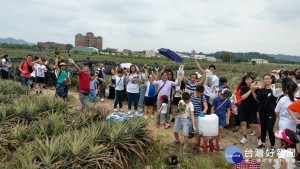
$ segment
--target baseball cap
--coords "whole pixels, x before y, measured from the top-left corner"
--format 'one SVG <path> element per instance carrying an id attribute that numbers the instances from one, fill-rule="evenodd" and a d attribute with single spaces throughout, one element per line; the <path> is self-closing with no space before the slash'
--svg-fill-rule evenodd
<path id="1" fill-rule="evenodd" d="M 294 144 L 299 143 L 298 137 L 297 136 L 295 132 L 287 128 L 283 130 L 277 130 L 275 133 L 275 137 L 279 139 L 283 139 L 285 141 L 289 144 Z"/>
<path id="2" fill-rule="evenodd" d="M 168 97 L 165 95 L 161 95 L 159 98 L 160 101 L 163 102 L 165 101 L 166 103 L 168 101 Z"/>
<path id="3" fill-rule="evenodd" d="M 231 91 L 227 88 L 224 88 L 221 93 L 223 96 L 223 97 L 227 98 L 230 98 L 232 95 Z"/>

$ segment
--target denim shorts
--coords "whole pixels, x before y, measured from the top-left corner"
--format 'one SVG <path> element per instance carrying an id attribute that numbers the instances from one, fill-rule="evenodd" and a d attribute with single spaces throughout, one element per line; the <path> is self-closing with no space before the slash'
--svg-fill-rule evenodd
<path id="1" fill-rule="evenodd" d="M 195 121 L 196 133 L 197 134 L 199 134 L 198 121 L 198 116 L 196 116 L 194 117 Z M 192 121 L 192 119 L 190 119 L 190 132 L 193 132 L 194 131 Z"/>
<path id="2" fill-rule="evenodd" d="M 97 95 L 96 97 L 97 94 L 95 89 L 91 89 L 90 92 L 89 102 L 90 101 L 97 101 Z"/>
<path id="3" fill-rule="evenodd" d="M 221 116 L 217 114 L 216 115 L 218 116 L 219 120 L 219 126 L 221 126 L 225 127 L 226 125 L 226 116 Z"/>
<path id="4" fill-rule="evenodd" d="M 182 117 L 176 117 L 176 118 L 173 131 L 175 133 L 179 133 L 182 125 L 183 128 L 183 136 L 187 136 L 189 135 L 190 121 L 189 119 Z"/>

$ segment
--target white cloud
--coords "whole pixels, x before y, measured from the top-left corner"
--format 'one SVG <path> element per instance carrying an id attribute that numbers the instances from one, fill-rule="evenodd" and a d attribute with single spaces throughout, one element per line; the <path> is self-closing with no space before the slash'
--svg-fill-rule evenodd
<path id="1" fill-rule="evenodd" d="M 189 51 L 193 50 L 205 52 L 213 52 L 221 50 L 226 50 L 236 52 L 243 52 L 256 51 L 264 53 L 271 53 L 275 54 L 279 53 L 300 55 L 300 8 L 300 1 L 296 0 L 280 0 L 276 1 L 268 0 L 254 0 L 250 1 L 230 0 L 190 0 L 186 1 L 178 0 L 166 0 L 162 1 L 156 0 L 88 0 L 84 1 L 76 0 L 69 1 L 49 0 L 38 1 L 32 0 L 9 0 L 1 3 L 2 9 L 0 13 L 0 37 L 8 37 L 21 38 L 29 42 L 46 41 L 54 41 L 58 43 L 70 43 L 74 44 L 74 38 L 75 34 L 80 33 L 84 34 L 91 31 L 97 36 L 102 36 L 104 40 L 104 47 L 114 47 L 120 49 L 128 48 L 133 50 L 152 49 L 156 49 L 164 47 L 179 51 Z"/>

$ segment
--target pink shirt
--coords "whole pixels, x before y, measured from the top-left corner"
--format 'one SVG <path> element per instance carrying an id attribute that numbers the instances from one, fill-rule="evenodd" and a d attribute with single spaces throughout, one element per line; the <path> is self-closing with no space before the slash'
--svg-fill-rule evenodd
<path id="1" fill-rule="evenodd" d="M 161 80 L 157 81 L 154 81 L 154 82 L 158 88 L 158 90 L 160 90 L 158 94 L 158 98 L 157 98 L 158 100 L 160 96 L 164 95 L 168 96 L 168 100 L 170 100 L 171 90 L 171 88 L 177 83 L 172 81 L 166 80 L 168 81 L 164 82 Z M 163 84 L 166 83 L 165 85 Z"/>

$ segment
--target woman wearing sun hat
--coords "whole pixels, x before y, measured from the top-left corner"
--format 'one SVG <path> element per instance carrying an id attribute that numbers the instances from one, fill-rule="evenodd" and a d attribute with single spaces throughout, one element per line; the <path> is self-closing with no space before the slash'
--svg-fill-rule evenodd
<path id="1" fill-rule="evenodd" d="M 280 149 L 282 150 L 278 153 L 278 160 L 275 162 L 274 167 L 276 169 L 293 169 L 294 167 L 294 163 L 295 159 L 294 158 L 295 156 L 297 160 L 298 155 L 299 157 L 300 147 L 299 140 L 295 132 L 287 128 L 283 130 L 279 130 L 275 132 L 275 137 L 281 140 L 281 143 L 282 145 Z M 291 151 L 291 149 L 295 149 L 295 151 Z"/>
<path id="2" fill-rule="evenodd" d="M 59 62 L 58 59 L 60 58 L 56 57 L 55 60 L 55 64 L 54 68 L 56 69 L 57 73 L 57 78 L 56 93 L 55 95 L 64 99 L 67 99 L 68 95 L 68 85 L 65 84 L 65 81 L 69 78 L 68 73 L 66 70 L 66 64 L 63 62 L 59 63 L 59 66 L 58 63 Z"/>

